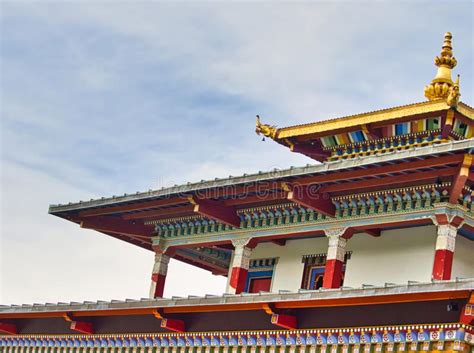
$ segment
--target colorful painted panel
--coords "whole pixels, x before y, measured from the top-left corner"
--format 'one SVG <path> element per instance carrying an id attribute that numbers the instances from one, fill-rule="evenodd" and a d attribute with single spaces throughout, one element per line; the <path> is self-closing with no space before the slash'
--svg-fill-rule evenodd
<path id="1" fill-rule="evenodd" d="M 471 127 L 461 120 L 460 119 L 456 119 L 453 126 L 453 131 L 457 134 L 461 136 L 461 137 L 470 138 L 473 136 L 473 131 L 472 127 Z"/>
<path id="2" fill-rule="evenodd" d="M 293 331 L 267 331 L 257 330 L 250 332 L 213 332 L 173 334 L 156 334 L 152 333 L 136 334 L 78 335 L 28 335 L 0 336 L 0 351 L 11 353 L 119 353 L 253 353 L 265 352 L 272 353 L 363 352 L 406 352 L 410 351 L 443 352 L 469 352 L 474 344 L 473 327 L 460 324 L 431 324 L 429 325 L 404 325 L 406 326 L 318 329 L 301 329 Z"/>

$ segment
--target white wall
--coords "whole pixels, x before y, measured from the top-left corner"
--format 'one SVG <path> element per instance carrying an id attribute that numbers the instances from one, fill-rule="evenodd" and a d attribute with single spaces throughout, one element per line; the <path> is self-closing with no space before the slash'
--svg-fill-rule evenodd
<path id="1" fill-rule="evenodd" d="M 359 287 L 364 284 L 382 285 L 387 282 L 400 283 L 405 283 L 409 280 L 418 281 L 430 281 L 433 263 L 436 238 L 436 226 L 426 226 L 384 231 L 381 236 L 376 238 L 365 234 L 356 234 L 348 241 L 347 250 L 352 251 L 352 255 L 347 264 L 344 286 Z M 298 290 L 301 284 L 303 271 L 302 255 L 327 253 L 327 238 L 313 238 L 289 241 L 283 247 L 272 243 L 262 243 L 255 248 L 252 254 L 252 259 L 278 257 L 279 259 L 275 269 L 272 285 L 272 291 L 285 290 Z M 453 277 L 474 277 L 474 242 L 458 235 L 453 268 Z"/>
<path id="2" fill-rule="evenodd" d="M 387 282 L 403 284 L 409 280 L 418 281 L 430 281 L 431 277 L 436 237 L 436 226 L 427 226 L 383 231 L 380 237 L 375 238 L 364 234 L 357 234 L 348 241 L 347 250 L 352 250 L 352 256 L 346 267 L 345 286 L 356 287 L 366 284 L 382 285 Z"/>
<path id="3" fill-rule="evenodd" d="M 287 241 L 285 246 L 281 246 L 271 243 L 262 243 L 257 246 L 252 253 L 252 259 L 279 257 L 274 273 L 272 283 L 272 291 L 285 290 L 290 290 L 294 291 L 300 289 L 304 265 L 301 260 L 303 255 L 323 253 L 327 252 L 327 238 L 313 238 L 306 239 Z"/>
<path id="4" fill-rule="evenodd" d="M 459 277 L 470 278 L 474 278 L 474 242 L 462 236 L 458 235 L 456 240 L 454 260 L 453 265 L 452 278 Z"/>

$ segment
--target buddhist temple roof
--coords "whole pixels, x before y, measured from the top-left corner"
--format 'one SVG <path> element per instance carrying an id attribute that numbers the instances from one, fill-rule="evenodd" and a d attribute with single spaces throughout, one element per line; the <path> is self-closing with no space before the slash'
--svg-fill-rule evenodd
<path id="1" fill-rule="evenodd" d="M 363 113 L 347 116 L 334 118 L 315 122 L 284 127 L 276 129 L 275 139 L 282 139 L 311 134 L 318 134 L 322 135 L 329 132 L 334 133 L 340 130 L 355 127 L 360 127 L 364 125 L 377 123 L 397 121 L 410 116 L 414 116 L 436 112 L 447 111 L 450 107 L 443 98 L 438 100 L 427 101 Z M 459 102 L 457 109 L 461 114 L 474 121 L 474 109 L 463 102 Z"/>
<path id="2" fill-rule="evenodd" d="M 164 198 L 176 195 L 195 192 L 212 188 L 226 187 L 235 185 L 268 181 L 287 178 L 297 177 L 341 171 L 353 168 L 364 167 L 381 163 L 389 163 L 409 158 L 419 158 L 428 157 L 437 154 L 468 150 L 474 148 L 474 139 L 469 140 L 451 141 L 447 143 L 443 144 L 421 147 L 411 150 L 399 150 L 379 155 L 366 156 L 348 160 L 341 160 L 320 164 L 308 165 L 300 167 L 293 167 L 286 169 L 278 169 L 250 174 L 246 174 L 239 176 L 230 176 L 227 178 L 220 178 L 192 183 L 183 184 L 157 190 L 151 190 L 134 194 L 124 194 L 124 195 L 65 204 L 56 204 L 50 205 L 49 213 L 56 215 L 65 212 L 84 209 L 92 207 L 103 207 L 113 204 L 133 202 L 149 199 L 160 198 Z"/>
<path id="3" fill-rule="evenodd" d="M 0 305 L 0 318 L 44 317 L 46 313 L 72 313 L 76 316 L 96 316 L 112 314 L 117 315 L 142 314 L 146 314 L 150 309 L 163 308 L 166 313 L 202 312 L 236 310 L 250 310 L 259 309 L 263 303 L 277 303 L 278 307 L 289 308 L 341 306 L 396 303 L 407 301 L 419 301 L 467 298 L 474 289 L 474 278 L 446 281 L 436 281 L 424 283 L 410 281 L 406 284 L 387 283 L 383 286 L 364 285 L 360 288 L 352 288 L 344 287 L 337 289 L 299 290 L 298 292 L 280 291 L 278 293 L 262 292 L 255 294 L 251 293 L 215 295 L 162 298 L 151 299 L 147 298 L 136 300 L 130 299 L 108 301 L 34 304 L 10 305 Z M 48 315 L 45 317 L 54 317 L 54 315 Z"/>

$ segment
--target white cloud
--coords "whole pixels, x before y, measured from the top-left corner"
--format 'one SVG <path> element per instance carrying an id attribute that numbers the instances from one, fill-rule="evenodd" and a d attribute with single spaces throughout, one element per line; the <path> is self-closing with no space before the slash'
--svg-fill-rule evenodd
<path id="1" fill-rule="evenodd" d="M 258 113 L 267 121 L 281 126 L 318 120 L 423 100 L 423 87 L 434 75 L 433 57 L 439 52 L 444 31 L 451 30 L 454 36 L 454 49 L 462 76 L 462 98 L 469 103 L 472 98 L 472 2 L 458 2 L 454 7 L 442 3 L 345 2 L 269 3 L 202 3 L 122 2 L 2 3 L 2 133 L 2 194 L 1 302 L 18 302 L 122 298 L 146 296 L 153 254 L 100 234 L 80 229 L 74 225 L 46 214 L 48 204 L 143 190 L 180 183 L 311 163 L 306 157 L 293 155 L 286 149 L 270 141 L 262 142 L 254 134 L 254 116 Z M 223 292 L 223 279 L 173 262 L 165 294 L 199 294 Z M 199 278 L 200 284 L 190 289 L 190 278 Z"/>

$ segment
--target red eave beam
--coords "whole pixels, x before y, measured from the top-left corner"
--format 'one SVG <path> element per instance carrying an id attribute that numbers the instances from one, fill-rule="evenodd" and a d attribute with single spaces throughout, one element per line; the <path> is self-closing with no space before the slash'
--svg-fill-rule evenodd
<path id="1" fill-rule="evenodd" d="M 368 139 L 375 139 L 373 140 L 380 139 L 383 137 L 380 133 L 375 131 L 370 125 L 364 124 L 361 127 L 363 132 L 370 138 Z"/>
<path id="2" fill-rule="evenodd" d="M 323 161 L 327 159 L 329 155 L 329 153 L 325 152 L 318 141 L 313 141 L 313 144 L 302 144 L 304 143 L 294 144 L 290 142 L 289 143 L 289 147 L 292 152 L 299 153 L 303 154 L 311 158 L 319 161 Z"/>
<path id="3" fill-rule="evenodd" d="M 328 193 L 321 193 L 319 190 L 318 185 L 302 186 L 304 185 L 295 185 L 291 186 L 287 183 L 285 187 L 288 192 L 287 199 L 297 204 L 314 210 L 318 212 L 327 216 L 334 217 L 335 215 L 335 207 Z"/>
<path id="4" fill-rule="evenodd" d="M 453 181 L 450 195 L 449 202 L 453 204 L 457 204 L 458 200 L 467 181 L 469 177 L 470 169 L 473 163 L 473 155 L 465 154 L 462 162 L 459 168 L 458 172 Z"/>
<path id="5" fill-rule="evenodd" d="M 183 206 L 166 209 L 162 209 L 146 211 L 134 213 L 122 215 L 122 218 L 126 220 L 142 219 L 147 218 L 153 218 L 160 219 L 174 217 L 187 214 L 192 214 L 194 209 L 193 205 L 186 205 L 188 206 Z"/>
<path id="6" fill-rule="evenodd" d="M 460 323 L 462 323 L 466 325 L 473 325 L 474 323 L 474 292 L 471 292 L 468 301 L 464 306 L 462 309 L 460 317 Z"/>
<path id="7" fill-rule="evenodd" d="M 154 230 L 153 226 L 145 225 L 143 223 L 137 222 L 136 223 L 128 221 L 123 220 L 117 217 L 103 216 L 93 217 L 80 220 L 80 224 L 82 228 L 114 233 L 125 235 L 133 236 L 150 237 Z"/>
<path id="8" fill-rule="evenodd" d="M 381 235 L 381 229 L 377 228 L 372 228 L 374 229 L 363 229 L 363 233 L 364 232 L 373 237 L 380 237 Z"/>
<path id="9" fill-rule="evenodd" d="M 63 317 L 66 321 L 70 322 L 70 329 L 77 332 L 84 334 L 93 334 L 93 327 L 92 323 L 80 321 L 78 321 L 72 318 L 71 314 L 67 313 L 66 313 L 62 315 L 64 316 Z"/>
<path id="10" fill-rule="evenodd" d="M 183 320 L 171 319 L 169 319 L 165 318 L 159 310 L 155 310 L 154 309 L 153 314 L 157 319 L 161 320 L 161 324 L 160 325 L 161 327 L 170 331 L 181 333 L 185 333 L 185 324 Z"/>
<path id="11" fill-rule="evenodd" d="M 449 133 L 450 133 L 453 127 L 454 121 L 454 113 L 455 113 L 454 109 L 449 109 L 446 114 L 446 118 L 442 120 L 444 120 L 444 125 L 442 129 L 442 137 L 443 139 L 447 139 L 449 137 Z"/>
<path id="12" fill-rule="evenodd" d="M 175 198 L 168 198 L 150 201 L 131 204 L 119 206 L 115 206 L 99 208 L 90 210 L 83 211 L 79 213 L 79 217 L 89 217 L 103 215 L 107 215 L 116 213 L 137 211 L 146 209 L 159 207 L 166 206 L 171 206 L 187 202 L 186 198 L 177 197 Z"/>
<path id="13" fill-rule="evenodd" d="M 238 228 L 240 227 L 240 218 L 237 214 L 236 209 L 232 206 L 226 206 L 222 203 L 217 201 L 200 199 L 191 195 L 188 199 L 194 206 L 194 212 L 201 215 L 231 226 Z"/>
<path id="14" fill-rule="evenodd" d="M 342 172 L 335 172 L 330 174 L 311 176 L 301 178 L 297 181 L 299 185 L 303 185 L 341 181 L 345 181 L 363 177 L 371 176 L 384 175 L 394 173 L 433 167 L 440 166 L 445 166 L 452 163 L 460 163 L 463 159 L 463 155 L 447 155 L 449 156 L 437 157 L 431 157 L 426 159 L 403 163 L 400 163 L 364 169 Z"/>
<path id="15" fill-rule="evenodd" d="M 16 325 L 10 323 L 0 322 L 0 333 L 1 333 L 14 335 L 18 333 Z"/>
<path id="16" fill-rule="evenodd" d="M 376 179 L 376 178 L 358 181 L 330 185 L 321 187 L 320 191 L 321 193 L 338 192 L 354 190 L 365 190 L 390 185 L 396 185 L 426 180 L 430 180 L 434 181 L 440 177 L 445 177 L 452 176 L 460 169 L 457 167 L 444 168 L 446 169 L 415 172 L 411 174 L 407 174 L 394 176 L 389 176 Z"/>
<path id="17" fill-rule="evenodd" d="M 267 314 L 271 315 L 271 322 L 272 324 L 289 330 L 293 330 L 297 329 L 297 320 L 296 316 L 285 314 L 277 313 L 273 305 L 265 303 L 266 304 L 263 304 L 262 308 Z"/>

